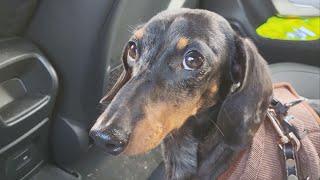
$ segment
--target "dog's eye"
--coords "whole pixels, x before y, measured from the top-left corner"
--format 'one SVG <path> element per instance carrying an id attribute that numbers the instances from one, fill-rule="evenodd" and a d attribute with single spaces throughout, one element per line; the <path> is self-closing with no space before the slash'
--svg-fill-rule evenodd
<path id="1" fill-rule="evenodd" d="M 193 51 L 195 50 L 189 52 L 184 56 L 183 63 L 182 62 L 184 69 L 189 70 L 199 69 L 203 64 L 204 60 L 203 56 L 197 51 Z"/>
<path id="2" fill-rule="evenodd" d="M 135 43 L 131 41 L 128 43 L 128 56 L 130 60 L 135 61 L 137 57 L 138 51 L 137 53 L 137 48 L 136 43 Z"/>

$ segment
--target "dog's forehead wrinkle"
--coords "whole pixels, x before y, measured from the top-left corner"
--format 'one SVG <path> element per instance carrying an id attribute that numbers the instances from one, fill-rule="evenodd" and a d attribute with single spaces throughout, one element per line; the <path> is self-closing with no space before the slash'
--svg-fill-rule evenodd
<path id="1" fill-rule="evenodd" d="M 165 37 L 161 39 L 165 39 L 170 42 L 172 38 L 176 38 L 182 36 L 188 37 L 192 35 L 192 33 L 190 30 L 190 20 L 186 18 L 181 15 L 182 16 L 175 16 L 173 17 L 169 20 L 161 20 L 153 21 L 149 23 L 147 28 L 146 28 L 149 33 L 149 37 L 153 37 L 154 38 L 150 38 L 155 40 L 154 35 L 155 34 L 158 36 Z M 162 22 L 160 24 L 167 24 L 165 25 L 159 25 L 159 21 L 160 22 Z M 200 28 L 199 28 L 197 29 L 202 29 Z"/>
<path id="2" fill-rule="evenodd" d="M 159 40 L 160 42 L 162 40 L 164 35 L 167 28 L 167 22 L 166 22 L 162 20 L 159 20 L 155 21 L 151 21 L 148 23 L 147 24 L 145 28 L 145 36 L 143 40 L 143 44 L 148 45 L 153 45 L 157 43 L 159 44 Z"/>
<path id="3" fill-rule="evenodd" d="M 186 18 L 182 17 L 179 17 L 175 18 L 168 28 L 167 31 L 167 38 L 170 39 L 176 36 L 181 36 L 186 35 L 189 31 L 189 23 L 190 23 Z"/>

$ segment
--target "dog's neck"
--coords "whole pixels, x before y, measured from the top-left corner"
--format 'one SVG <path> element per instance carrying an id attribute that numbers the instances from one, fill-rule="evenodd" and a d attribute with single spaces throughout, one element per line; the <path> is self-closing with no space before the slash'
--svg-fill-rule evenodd
<path id="1" fill-rule="evenodd" d="M 197 155 L 198 151 L 198 139 L 194 138 L 192 134 L 191 129 L 184 128 L 169 134 L 162 144 L 162 150 L 166 172 L 167 179 L 185 179 L 197 173 L 198 161 Z"/>
<path id="2" fill-rule="evenodd" d="M 235 153 L 222 141 L 223 132 L 220 131 L 215 122 L 220 106 L 217 105 L 199 113 L 195 116 L 189 118 L 185 124 L 180 129 L 173 132 L 166 137 L 162 144 L 162 149 L 166 171 L 167 179 L 180 179 L 199 178 L 201 175 L 201 179 L 215 177 L 228 167 L 229 162 L 226 163 L 226 160 L 230 161 Z M 216 173 L 212 175 L 213 171 Z"/>

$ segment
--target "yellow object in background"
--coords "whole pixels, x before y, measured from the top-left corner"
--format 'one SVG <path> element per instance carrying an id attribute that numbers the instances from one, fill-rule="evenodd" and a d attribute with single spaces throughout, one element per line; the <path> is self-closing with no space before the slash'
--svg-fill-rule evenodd
<path id="1" fill-rule="evenodd" d="M 268 19 L 267 22 L 259 26 L 256 30 L 257 34 L 265 38 L 283 40 L 304 41 L 311 40 L 315 40 L 320 39 L 320 17 L 300 18 L 285 18 L 273 16 Z"/>

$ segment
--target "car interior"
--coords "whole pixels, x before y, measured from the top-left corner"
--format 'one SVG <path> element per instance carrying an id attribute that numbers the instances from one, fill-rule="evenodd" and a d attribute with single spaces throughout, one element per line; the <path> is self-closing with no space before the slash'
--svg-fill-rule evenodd
<path id="1" fill-rule="evenodd" d="M 27 179 L 37 180 L 92 179 L 157 179 L 163 177 L 163 167 L 159 148 L 146 154 L 133 157 L 127 157 L 123 156 L 115 157 L 107 155 L 95 147 L 87 134 L 102 110 L 99 100 L 111 87 L 122 68 L 120 58 L 122 48 L 137 25 L 142 24 L 162 10 L 180 8 L 182 7 L 204 9 L 218 13 L 228 20 L 235 31 L 253 41 L 262 55 L 269 64 L 272 76 L 274 82 L 290 82 L 300 95 L 309 99 L 320 99 L 320 39 L 313 40 L 295 41 L 266 38 L 257 34 L 256 29 L 261 25 L 266 22 L 269 17 L 277 15 L 282 17 L 303 16 L 319 16 L 319 0 L 200 0 L 163 0 L 159 1 L 143 0 L 67 0 L 0 0 L 0 179 L 4 180 Z"/>

